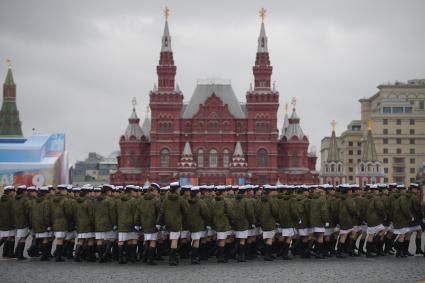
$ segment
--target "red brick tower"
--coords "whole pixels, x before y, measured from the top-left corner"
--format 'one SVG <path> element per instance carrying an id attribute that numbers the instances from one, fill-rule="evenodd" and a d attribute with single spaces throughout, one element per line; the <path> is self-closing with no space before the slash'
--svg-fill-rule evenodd
<path id="1" fill-rule="evenodd" d="M 248 117 L 247 130 L 247 161 L 249 170 L 252 175 L 251 182 L 263 184 L 268 183 L 275 183 L 277 179 L 277 142 L 278 138 L 277 119 L 277 112 L 279 105 L 279 94 L 274 87 L 271 90 L 271 83 L 272 67 L 270 64 L 267 42 L 267 38 L 264 25 L 264 14 L 261 15 L 263 19 L 258 40 L 258 46 L 256 55 L 255 66 L 253 66 L 254 82 L 254 90 L 250 89 L 246 95 L 246 104 Z"/>
<path id="2" fill-rule="evenodd" d="M 150 164 L 150 179 L 163 183 L 167 183 L 175 179 L 180 155 L 183 149 L 180 145 L 180 117 L 183 99 L 183 95 L 178 88 L 176 89 L 175 84 L 176 66 L 174 65 L 173 54 L 171 46 L 171 38 L 168 26 L 168 10 L 166 10 L 166 20 L 162 40 L 159 64 L 157 67 L 158 83 L 158 88 L 154 87 L 150 94 L 151 124 L 151 130 L 150 137 L 151 141 Z"/>

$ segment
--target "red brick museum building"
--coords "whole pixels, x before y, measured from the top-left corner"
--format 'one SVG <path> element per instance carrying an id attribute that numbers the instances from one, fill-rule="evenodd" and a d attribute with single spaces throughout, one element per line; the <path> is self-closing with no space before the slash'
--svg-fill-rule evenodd
<path id="1" fill-rule="evenodd" d="M 319 183 L 318 173 L 315 168 L 317 158 L 315 154 L 308 152 L 309 140 L 300 127 L 300 121 L 295 110 L 295 102 L 290 117 L 286 111 L 284 124 L 279 135 L 277 120 L 277 114 L 279 106 L 279 93 L 271 85 L 272 66 L 270 62 L 264 23 L 262 21 L 255 62 L 253 68 L 254 84 L 246 93 L 246 102 L 239 102 L 229 81 L 221 80 L 200 80 L 188 102 L 184 102 L 184 96 L 175 82 L 176 68 L 171 47 L 171 38 L 166 20 L 162 41 L 159 63 L 157 67 L 158 83 L 149 94 L 151 115 L 141 123 L 134 108 L 126 130 L 119 140 L 121 153 L 118 159 L 118 171 L 111 175 L 111 183 L 116 184 L 130 184 L 143 185 L 146 181 L 164 184 L 178 180 L 183 184 L 274 184 L 278 183 L 299 184 L 308 184 Z"/>

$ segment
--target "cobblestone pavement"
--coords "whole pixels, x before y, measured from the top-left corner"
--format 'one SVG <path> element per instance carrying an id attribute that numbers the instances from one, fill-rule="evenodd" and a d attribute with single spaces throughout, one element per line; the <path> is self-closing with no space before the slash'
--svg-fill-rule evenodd
<path id="1" fill-rule="evenodd" d="M 71 261 L 62 263 L 48 262 L 40 262 L 38 258 L 24 261 L 19 261 L 12 259 L 0 259 L 0 282 L 114 282 L 278 282 L 412 282 L 425 281 L 425 258 L 418 256 L 401 259 L 388 256 L 384 258 L 357 258 L 317 260 L 313 259 L 295 259 L 291 261 L 276 260 L 272 262 L 265 262 L 261 259 L 242 263 L 232 261 L 226 264 L 219 264 L 213 259 L 196 266 L 190 264 L 188 260 L 182 260 L 180 265 L 176 267 L 169 267 L 166 260 L 155 266 L 148 266 L 141 263 L 121 265 L 114 263 L 76 263 Z"/>

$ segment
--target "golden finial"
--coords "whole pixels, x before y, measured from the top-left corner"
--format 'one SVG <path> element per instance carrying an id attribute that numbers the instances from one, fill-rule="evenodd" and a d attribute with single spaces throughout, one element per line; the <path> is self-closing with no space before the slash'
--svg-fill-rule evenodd
<path id="1" fill-rule="evenodd" d="M 133 97 L 132 102 L 133 108 L 134 110 L 137 104 L 137 100 L 136 97 Z"/>
<path id="2" fill-rule="evenodd" d="M 368 126 L 368 130 L 371 131 L 372 129 L 373 121 L 372 120 L 368 120 L 367 124 Z"/>
<path id="3" fill-rule="evenodd" d="M 169 8 L 166 6 L 165 5 L 164 11 L 163 9 L 165 19 L 167 22 L 170 12 Z"/>
<path id="4" fill-rule="evenodd" d="M 264 21 L 264 19 L 266 15 L 266 10 L 263 8 L 261 8 L 259 12 L 260 17 L 262 20 L 263 23 Z"/>
<path id="5" fill-rule="evenodd" d="M 297 102 L 295 97 L 292 97 L 291 103 L 294 109 L 295 109 L 296 105 L 296 101 Z"/>
<path id="6" fill-rule="evenodd" d="M 6 63 L 9 69 L 11 69 L 12 65 L 11 61 L 8 57 L 6 60 Z"/>
<path id="7" fill-rule="evenodd" d="M 336 125 L 337 124 L 335 120 L 332 120 L 331 122 L 332 130 L 335 131 Z"/>
<path id="8" fill-rule="evenodd" d="M 288 112 L 288 104 L 286 101 L 285 106 L 285 113 L 287 116 Z"/>

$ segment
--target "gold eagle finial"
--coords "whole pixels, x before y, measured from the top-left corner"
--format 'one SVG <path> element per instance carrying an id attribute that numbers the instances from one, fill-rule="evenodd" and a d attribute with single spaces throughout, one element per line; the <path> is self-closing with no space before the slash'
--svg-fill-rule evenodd
<path id="1" fill-rule="evenodd" d="M 163 9 L 165 20 L 167 21 L 170 14 L 170 11 L 168 7 L 166 5 L 164 9 L 164 11 Z"/>
<path id="2" fill-rule="evenodd" d="M 332 120 L 331 122 L 332 130 L 335 131 L 336 125 L 337 124 L 335 120 Z"/>
<path id="3" fill-rule="evenodd" d="M 262 20 L 263 23 L 264 21 L 264 19 L 266 15 L 266 10 L 263 8 L 261 8 L 259 12 L 260 17 Z"/>

